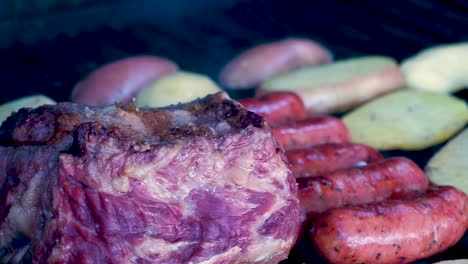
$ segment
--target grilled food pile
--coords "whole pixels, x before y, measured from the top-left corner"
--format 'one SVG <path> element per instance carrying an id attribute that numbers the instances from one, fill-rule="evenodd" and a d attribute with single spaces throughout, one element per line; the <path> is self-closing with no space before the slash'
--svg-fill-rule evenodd
<path id="1" fill-rule="evenodd" d="M 171 202 L 181 205 L 180 216 L 192 215 L 195 201 L 203 213 L 193 221 L 214 220 L 218 229 L 202 231 L 199 238 L 166 239 L 145 245 L 138 256 L 145 256 L 150 261 L 169 259 L 171 250 L 190 245 L 202 247 L 172 258 L 178 260 L 212 263 L 225 262 L 276 263 L 285 258 L 295 239 L 309 239 L 324 259 L 331 263 L 408 263 L 435 255 L 451 247 L 463 237 L 468 227 L 468 165 L 466 157 L 468 110 L 466 102 L 451 93 L 461 90 L 466 85 L 468 44 L 460 43 L 430 48 L 400 63 L 384 55 L 372 55 L 333 61 L 333 54 L 320 44 L 308 39 L 289 38 L 253 47 L 236 57 L 221 70 L 218 84 L 207 76 L 181 71 L 174 61 L 155 56 L 138 56 L 117 61 L 101 67 L 76 85 L 70 97 L 85 119 L 87 111 L 110 111 L 112 118 L 117 118 L 110 105 L 118 103 L 120 107 L 133 107 L 135 115 L 142 117 L 150 107 L 164 107 L 162 111 L 171 111 L 171 118 L 156 118 L 151 127 L 168 127 L 178 135 L 170 139 L 169 132 L 153 131 L 149 146 L 139 144 L 140 152 L 159 146 L 164 139 L 172 144 L 175 139 L 204 135 L 210 131 L 219 136 L 209 136 L 215 150 L 221 145 L 227 149 L 221 153 L 234 168 L 227 165 L 211 164 L 227 171 L 220 181 L 224 183 L 196 199 L 174 198 Z M 15 137 L 32 138 L 39 133 L 35 125 L 24 126 L 24 121 L 34 118 L 34 110 L 18 110 L 22 107 L 36 107 L 38 101 L 51 104 L 52 100 L 42 97 L 35 101 L 12 102 L 0 108 L 1 113 L 20 111 L 8 119 L 0 135 L 12 134 L 11 141 L 2 142 L 12 148 L 29 145 L 28 139 L 16 144 Z M 429 162 L 425 169 L 406 157 L 387 155 L 390 150 L 418 151 L 442 144 L 446 144 Z M 158 179 L 174 156 L 146 173 L 153 173 L 156 180 L 137 180 L 144 186 L 151 186 L 154 198 L 163 195 L 170 180 Z M 219 98 L 224 88 L 235 101 L 227 97 L 215 107 L 191 101 L 200 98 Z M 187 169 L 180 172 L 192 180 L 210 184 L 202 170 Z M 92 133 L 77 122 L 68 126 L 67 131 L 74 131 L 78 125 L 95 136 L 110 132 L 106 126 L 94 129 Z M 213 141 L 230 140 L 226 135 L 245 137 L 225 146 Z M 259 220 L 247 217 L 249 206 L 257 209 Z M 246 226 L 253 228 L 246 232 L 232 219 L 244 219 Z M 62 164 L 69 173 L 61 176 L 71 177 L 79 169 Z M 286 165 L 284 174 L 271 169 L 284 161 Z M 246 148 L 232 158 L 228 148 Z M 252 135 L 251 127 L 265 128 L 261 135 Z M 8 211 L 1 211 L 4 223 L 11 224 Z M 247 90 L 253 91 L 254 97 L 236 96 Z M 201 166 L 186 160 L 177 166 Z M 142 229 L 155 234 L 151 223 Z M 232 122 L 241 124 L 232 135 Z M 71 152 L 76 150 L 74 143 L 66 141 Z M 16 203 L 10 199 L 4 202 L 6 208 Z M 155 250 L 156 244 L 167 248 L 164 252 Z M 201 146 L 195 153 L 211 152 Z M 16 255 L 11 252 L 2 257 L 14 259 Z M 105 144 L 97 139 L 85 144 Z M 72 107 L 61 103 L 55 109 Z M 235 197 L 230 183 L 241 197 Z M 214 240 L 221 245 L 210 249 Z M 238 241 L 249 241 L 249 248 Z M 262 137 L 272 137 L 273 141 L 265 141 Z M 238 235 L 228 236 L 225 232 L 234 232 Z M 115 133 L 115 137 L 131 135 Z M 265 144 L 261 146 L 248 146 L 248 144 Z M 134 148 L 136 143 L 132 141 L 128 144 Z M 17 226 L 22 218 L 16 216 Z M 174 166 L 171 172 L 179 175 Z M 65 256 L 61 250 L 56 256 Z M 133 122 L 132 129 L 139 131 Z M 156 232 L 173 232 L 167 229 Z M 108 189 L 98 189 L 107 194 Z M 248 162 L 252 158 L 259 163 Z"/>

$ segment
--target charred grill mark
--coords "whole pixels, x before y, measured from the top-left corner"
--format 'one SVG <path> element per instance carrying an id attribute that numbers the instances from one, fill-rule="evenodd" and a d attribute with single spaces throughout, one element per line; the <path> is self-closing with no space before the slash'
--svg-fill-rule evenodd
<path id="1" fill-rule="evenodd" d="M 393 245 L 395 248 L 395 253 L 393 254 L 398 255 L 401 250 L 401 246 L 398 244 L 393 244 Z"/>
<path id="2" fill-rule="evenodd" d="M 224 114 L 224 118 L 230 118 L 237 115 L 239 111 L 239 110 L 234 108 L 230 108 L 228 112 L 227 110 Z"/>
<path id="3" fill-rule="evenodd" d="M 247 113 L 242 115 L 240 118 L 240 124 L 241 128 L 245 128 L 250 125 L 251 125 L 258 128 L 262 127 L 263 118 L 260 116 L 252 112 L 247 112 Z"/>
<path id="4" fill-rule="evenodd" d="M 381 253 L 377 253 L 376 258 L 374 259 L 379 260 L 381 256 Z"/>

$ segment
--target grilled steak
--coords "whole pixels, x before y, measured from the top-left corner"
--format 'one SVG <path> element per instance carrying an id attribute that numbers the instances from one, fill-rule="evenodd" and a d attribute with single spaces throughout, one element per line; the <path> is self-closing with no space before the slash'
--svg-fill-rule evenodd
<path id="1" fill-rule="evenodd" d="M 28 259 L 34 263 L 275 263 L 286 258 L 297 237 L 300 209 L 297 197 L 295 181 L 286 163 L 284 153 L 272 136 L 270 129 L 262 117 L 246 110 L 222 92 L 190 103 L 159 109 L 137 109 L 131 106 L 114 105 L 102 108 L 66 103 L 32 109 L 22 109 L 5 121 L 0 128 L 0 262 L 23 262 Z"/>

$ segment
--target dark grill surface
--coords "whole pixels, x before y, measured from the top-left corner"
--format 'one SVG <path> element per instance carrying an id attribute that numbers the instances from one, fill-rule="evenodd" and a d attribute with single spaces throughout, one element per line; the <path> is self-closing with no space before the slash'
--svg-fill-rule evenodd
<path id="1" fill-rule="evenodd" d="M 43 93 L 59 101 L 66 101 L 74 84 L 88 73 L 104 63 L 128 56 L 140 54 L 153 54 L 166 57 L 178 63 L 182 69 L 202 73 L 216 79 L 222 66 L 241 51 L 256 44 L 290 36 L 308 37 L 319 41 L 331 50 L 337 59 L 368 54 L 380 54 L 392 56 L 400 61 L 424 48 L 438 44 L 468 40 L 468 1 L 460 0 L 408 0 L 381 1 L 365 0 L 349 1 L 341 0 L 321 1 L 247 0 L 193 1 L 189 0 L 167 1 L 171 4 L 158 4 L 164 1 L 133 0 L 129 1 L 123 0 L 119 1 L 101 0 L 94 7 L 91 1 L 76 1 L 75 7 L 62 6 L 56 9 L 43 8 L 39 15 L 27 10 L 14 16 L 0 16 L 0 76 L 0 103 L 30 94 Z M 322 263 L 306 241 L 300 243 L 293 251 L 289 260 L 283 263 Z M 417 263 L 430 263 L 444 259 L 468 258 L 468 235 L 462 241 L 444 253 Z M 422 167 L 440 146 L 436 146 L 423 151 L 415 152 L 394 151 L 383 153 L 388 156 L 402 155 L 413 159 Z M 467 99 L 466 89 L 456 95 Z"/>
<path id="2" fill-rule="evenodd" d="M 37 19 L 30 16 L 19 17 L 16 21 L 40 21 L 31 25 L 42 24 L 46 26 L 26 27 L 26 22 L 9 25 L 6 19 L 0 19 L 0 30 L 8 30 L 8 34 L 0 34 L 4 48 L 0 50 L 0 81 L 3 87 L 0 102 L 33 93 L 44 93 L 57 100 L 67 100 L 72 86 L 86 74 L 101 64 L 130 55 L 149 53 L 167 57 L 179 63 L 183 69 L 203 73 L 216 78 L 222 66 L 236 54 L 252 45 L 289 36 L 302 36 L 316 39 L 332 50 L 336 58 L 342 58 L 367 54 L 385 54 L 401 60 L 424 48 L 437 44 L 468 40 L 468 2 L 462 0 L 442 1 L 415 0 L 375 1 L 370 0 L 352 1 L 289 1 L 275 0 L 231 1 L 223 0 L 229 4 L 215 6 L 209 0 L 195 2 L 180 0 L 175 2 L 179 7 L 159 5 L 146 6 L 149 1 L 137 0 L 121 7 L 113 13 L 98 9 L 85 13 L 89 1 L 83 1 L 83 8 L 51 15 L 38 15 Z M 138 15 L 138 9 L 151 9 Z M 76 17 L 90 17 L 81 22 Z M 204 8 L 203 2 L 212 4 Z"/>

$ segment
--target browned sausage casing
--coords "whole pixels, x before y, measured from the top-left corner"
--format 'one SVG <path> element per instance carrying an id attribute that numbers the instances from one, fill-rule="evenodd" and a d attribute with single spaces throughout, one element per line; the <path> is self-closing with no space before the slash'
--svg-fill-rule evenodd
<path id="1" fill-rule="evenodd" d="M 346 207 L 330 210 L 319 216 L 313 223 L 309 234 L 322 255 L 332 263 L 389 263 L 406 263 L 430 256 L 443 251 L 456 243 L 464 234 L 468 227 L 468 196 L 454 187 L 444 186 L 442 187 L 434 187 L 422 196 L 413 199 L 397 200 L 391 200 L 376 204 Z"/>
<path id="2" fill-rule="evenodd" d="M 246 108 L 251 111 L 263 116 L 272 124 L 278 124 L 290 121 L 305 119 L 307 116 L 307 112 L 301 98 L 296 94 L 292 92 L 272 92 L 256 98 L 242 99 L 238 101 Z"/>
<path id="3" fill-rule="evenodd" d="M 429 180 L 422 170 L 413 162 L 407 158 L 397 157 L 372 163 L 364 167 L 347 169 L 336 171 L 322 176 L 309 178 L 301 178 L 297 179 L 299 186 L 299 196 L 302 207 L 308 213 L 314 214 L 323 212 L 331 208 L 335 208 L 347 205 L 356 205 L 382 201 L 391 198 L 401 198 L 416 193 L 422 193 L 429 187 Z"/>
<path id="4" fill-rule="evenodd" d="M 329 116 L 317 117 L 298 121 L 274 127 L 272 130 L 274 136 L 286 151 L 290 150 L 299 149 L 310 148 L 310 147 L 326 143 L 340 143 L 349 142 L 350 136 L 347 128 L 341 120 L 337 118 Z"/>
<path id="5" fill-rule="evenodd" d="M 361 166 L 383 159 L 383 156 L 376 150 L 368 146 L 362 144 L 344 143 L 327 143 L 307 149 L 294 150 L 286 152 L 287 159 L 290 163 L 293 174 L 296 178 L 305 177 L 313 177 L 318 176 L 338 170 L 343 169 Z"/>

